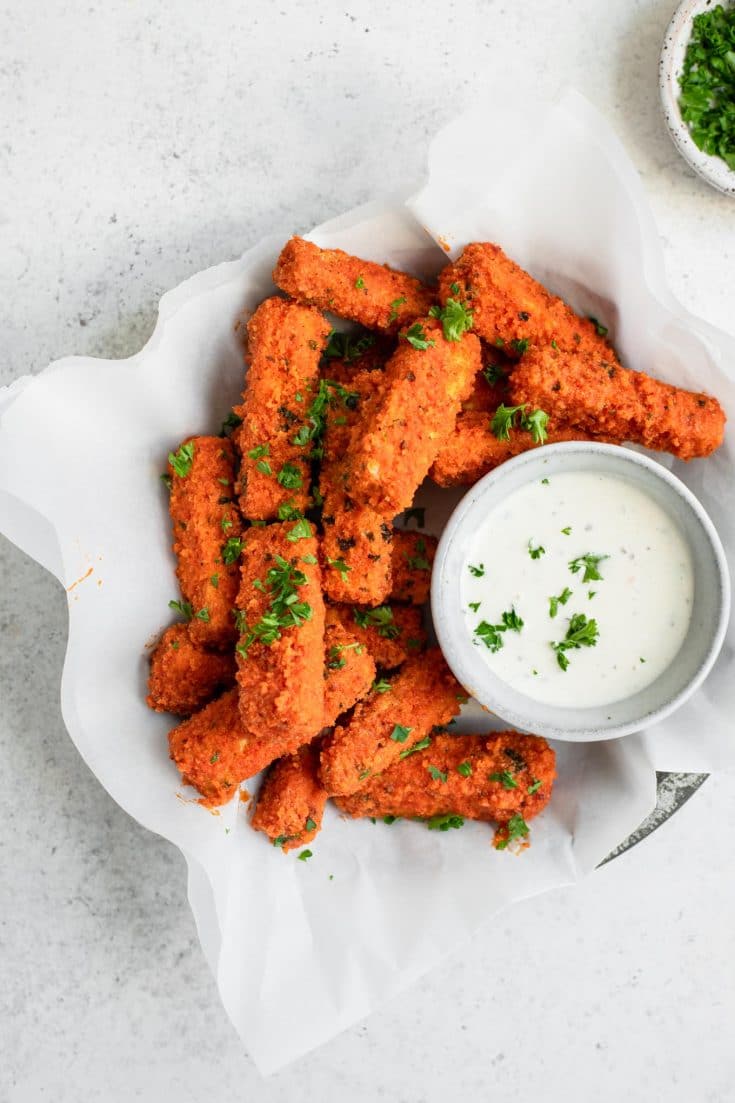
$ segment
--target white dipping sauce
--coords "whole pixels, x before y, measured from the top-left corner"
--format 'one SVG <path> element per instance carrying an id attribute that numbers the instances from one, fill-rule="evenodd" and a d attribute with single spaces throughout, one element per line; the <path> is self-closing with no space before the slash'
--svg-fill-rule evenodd
<path id="1" fill-rule="evenodd" d="M 690 551 L 678 527 L 653 499 L 624 479 L 581 471 L 560 474 L 519 487 L 485 517 L 475 536 L 463 566 L 460 592 L 467 630 L 491 670 L 506 683 L 535 700 L 553 705 L 576 707 L 602 706 L 627 697 L 649 685 L 670 665 L 685 639 L 691 616 L 694 584 Z M 567 670 L 563 670 L 552 644 L 565 640 L 571 618 L 580 614 L 597 622 L 596 645 L 563 649 L 561 661 L 568 660 Z M 480 625 L 501 626 L 504 612 L 514 611 L 524 621 L 520 631 L 509 629 L 495 633 L 502 645 L 493 653 L 482 640 L 494 636 Z M 586 563 L 581 561 L 575 574 L 569 563 L 587 556 L 607 556 L 595 565 L 601 579 L 585 581 Z M 550 614 L 550 598 L 565 595 L 553 618 Z M 581 636 L 595 636 L 588 622 Z M 533 558 L 530 550 L 544 548 Z"/>

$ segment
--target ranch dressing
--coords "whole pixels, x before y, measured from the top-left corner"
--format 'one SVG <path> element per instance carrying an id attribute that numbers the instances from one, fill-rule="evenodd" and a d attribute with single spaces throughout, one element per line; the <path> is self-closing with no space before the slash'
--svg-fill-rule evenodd
<path id="1" fill-rule="evenodd" d="M 671 663 L 685 639 L 691 616 L 693 596 L 693 571 L 689 548 L 678 527 L 656 502 L 632 483 L 617 477 L 580 471 L 559 474 L 521 486 L 487 515 L 475 534 L 462 570 L 461 597 L 466 628 L 483 659 L 498 677 L 527 696 L 550 705 L 581 707 L 603 706 L 634 694 L 654 681 Z"/>

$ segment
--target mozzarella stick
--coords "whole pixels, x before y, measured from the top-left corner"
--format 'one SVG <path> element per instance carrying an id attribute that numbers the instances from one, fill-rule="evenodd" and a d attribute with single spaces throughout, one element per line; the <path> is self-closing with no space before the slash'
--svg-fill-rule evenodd
<path id="1" fill-rule="evenodd" d="M 240 591 L 237 598 L 239 639 L 237 650 L 241 721 L 245 730 L 267 736 L 289 735 L 303 743 L 318 734 L 324 724 L 324 635 L 325 615 L 317 553 L 318 546 L 309 523 L 304 519 L 248 529 L 243 542 Z"/>
<path id="2" fill-rule="evenodd" d="M 202 436 L 190 438 L 176 452 L 170 454 L 168 467 L 171 486 L 169 506 L 174 536 L 173 550 L 177 561 L 176 572 L 183 598 L 180 608 L 191 619 L 190 634 L 193 643 L 215 647 L 226 647 L 236 636 L 232 613 L 239 582 L 238 558 L 241 521 L 234 499 L 234 465 L 232 444 L 226 439 Z"/>
<path id="3" fill-rule="evenodd" d="M 226 803 L 232 798 L 240 783 L 252 777 L 281 757 L 295 752 L 304 742 L 300 735 L 292 736 L 287 733 L 274 736 L 248 732 L 243 728 L 240 712 L 238 691 L 235 687 L 208 704 L 172 730 L 168 736 L 170 756 L 179 769 L 184 784 L 193 786 L 200 792 L 202 805 L 213 807 Z"/>
<path id="4" fill-rule="evenodd" d="M 321 552 L 324 570 L 323 581 L 325 592 L 331 601 L 371 605 L 379 604 L 387 598 L 391 588 L 391 542 L 393 537 L 392 519 L 347 495 L 344 487 L 346 476 L 342 463 L 334 462 L 324 466 L 321 473 L 320 486 L 323 499 Z"/>
<path id="5" fill-rule="evenodd" d="M 343 620 L 337 607 L 329 607 L 326 612 L 324 677 L 324 727 L 331 727 L 341 715 L 354 706 L 356 702 L 367 695 L 375 679 L 376 673 L 376 663 L 368 648 L 360 638 L 355 625 Z"/>
<path id="6" fill-rule="evenodd" d="M 374 692 L 364 701 L 357 704 L 350 719 L 324 740 L 321 755 L 321 779 L 329 794 L 348 795 L 363 787 L 369 777 L 384 770 L 417 747 L 436 726 L 448 723 L 460 710 L 461 704 L 467 697 L 447 666 L 441 652 L 437 648 L 407 662 L 390 681 L 390 689 L 384 692 Z"/>
<path id="7" fill-rule="evenodd" d="M 571 351 L 579 347 L 593 349 L 616 364 L 615 354 L 598 329 L 598 323 L 580 317 L 560 298 L 552 294 L 507 256 L 499 246 L 489 243 L 474 243 L 467 246 L 458 260 L 441 271 L 439 278 L 439 296 L 444 304 L 449 298 L 462 302 L 473 311 L 473 330 L 492 346 L 500 347 L 506 355 L 516 358 L 523 354 L 528 345 L 549 345 L 553 340 L 562 350 Z"/>
<path id="8" fill-rule="evenodd" d="M 190 715 L 209 701 L 221 691 L 234 685 L 236 667 L 234 654 L 230 652 L 217 652 L 206 650 L 192 642 L 188 626 L 183 624 L 176 624 L 166 630 L 151 655 L 147 703 L 155 711 L 171 713 L 182 716 Z"/>
<path id="9" fill-rule="evenodd" d="M 488 414 L 484 412 L 468 411 L 459 415 L 451 435 L 432 465 L 429 476 L 438 486 L 445 487 L 473 484 L 490 471 L 504 462 L 526 451 L 538 446 L 530 432 L 519 428 L 510 429 L 509 440 L 500 440 L 493 434 Z M 557 419 L 547 427 L 548 436 L 546 443 L 551 444 L 564 441 L 601 439 L 580 429 L 570 427 Z"/>
<path id="10" fill-rule="evenodd" d="M 385 515 L 393 516 L 411 505 L 414 494 L 450 433 L 461 404 L 470 394 L 475 376 L 480 367 L 480 343 L 472 333 L 465 333 L 457 342 L 444 339 L 442 323 L 428 317 L 403 334 L 398 349 L 385 367 L 383 387 L 378 398 L 353 433 L 346 460 L 348 474 L 347 493 Z M 415 348 L 409 338 L 422 344 Z"/>
<path id="11" fill-rule="evenodd" d="M 710 455 L 722 443 L 726 418 L 718 400 L 704 393 L 690 392 L 662 382 L 642 373 L 626 369 L 597 354 L 580 351 L 571 356 L 549 347 L 529 351 L 514 371 L 510 381 L 511 402 L 542 408 L 553 417 L 589 433 L 601 434 L 670 453 L 684 460 Z"/>
<path id="12" fill-rule="evenodd" d="M 337 316 L 358 322 L 367 328 L 395 332 L 410 320 L 427 313 L 435 298 L 434 293 L 413 277 L 377 263 L 363 260 L 337 249 L 323 249 L 299 237 L 292 237 L 283 249 L 273 273 L 273 280 L 278 287 L 300 303 L 312 304 Z"/>
<path id="13" fill-rule="evenodd" d="M 338 620 L 366 650 L 381 670 L 392 670 L 400 666 L 408 659 L 422 651 L 426 642 L 426 633 L 423 627 L 421 610 L 415 606 L 385 605 L 374 608 L 364 608 L 338 604 L 330 608 L 330 614 Z"/>
<path id="14" fill-rule="evenodd" d="M 372 776 L 358 793 L 337 798 L 338 809 L 351 816 L 426 818 L 449 816 L 506 824 L 516 816 L 526 821 L 539 814 L 549 801 L 556 774 L 554 751 L 543 738 L 510 731 L 478 735 L 457 735 L 438 733 L 427 738 L 425 748 L 395 763 L 378 776 Z"/>
<path id="15" fill-rule="evenodd" d="M 249 359 L 242 405 L 234 410 L 243 422 L 234 435 L 242 457 L 240 472 L 240 505 L 244 516 L 252 521 L 276 519 L 280 507 L 289 502 L 302 513 L 309 504 L 311 437 L 310 407 L 317 391 L 320 356 L 327 342 L 330 326 L 318 311 L 280 298 L 271 298 L 262 302 L 247 326 Z"/>
<path id="16" fill-rule="evenodd" d="M 253 828 L 264 833 L 274 845 L 286 852 L 309 843 L 320 830 L 327 796 L 318 776 L 319 756 L 317 745 L 311 744 L 301 748 L 296 753 L 280 759 L 272 765 L 261 787 L 252 821 Z"/>
<path id="17" fill-rule="evenodd" d="M 391 600 L 419 605 L 424 604 L 429 598 L 432 567 L 438 543 L 437 538 L 425 533 L 395 529 L 391 546 L 391 571 L 392 577 Z"/>

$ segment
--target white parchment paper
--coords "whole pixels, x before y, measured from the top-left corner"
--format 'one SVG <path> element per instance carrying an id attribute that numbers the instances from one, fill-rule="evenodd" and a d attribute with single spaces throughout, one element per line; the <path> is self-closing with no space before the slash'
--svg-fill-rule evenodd
<path id="1" fill-rule="evenodd" d="M 655 769 L 707 771 L 735 765 L 730 717 L 735 711 L 732 628 L 714 673 L 693 701 L 654 731 L 615 742 L 558 747 L 559 779 L 552 804 L 532 825 L 533 846 L 520 857 L 492 850 L 488 826 L 472 825 L 442 835 L 413 823 L 344 822 L 330 810 L 307 864 L 276 850 L 249 828 L 247 804 L 235 801 L 215 815 L 202 810 L 183 789 L 167 754 L 166 734 L 171 722 L 145 708 L 146 646 L 169 621 L 168 600 L 176 595 L 165 490 L 159 479 L 168 450 L 189 434 L 215 431 L 242 388 L 243 368 L 235 321 L 273 290 L 269 274 L 283 241 L 267 239 L 240 259 L 203 272 L 163 297 L 156 332 L 139 354 L 121 362 L 70 357 L 0 392 L 0 529 L 69 589 L 69 641 L 62 684 L 62 710 L 70 736 L 102 784 L 131 815 L 181 848 L 189 864 L 189 896 L 203 947 L 228 1013 L 261 1072 L 270 1072 L 318 1045 L 401 990 L 474 933 L 504 906 L 583 876 L 639 824 L 655 804 Z M 713 391 L 735 414 L 735 341 L 684 312 L 666 289 L 657 236 L 637 176 L 613 134 L 585 101 L 570 93 L 549 108 L 481 110 L 461 117 L 437 136 L 430 150 L 428 181 L 419 194 L 364 206 L 313 230 L 312 239 L 430 277 L 469 240 L 494 240 L 580 310 L 605 320 L 626 363 L 677 383 Z M 675 466 L 716 522 L 730 558 L 735 550 L 735 520 L 729 504 L 735 442 L 731 427 L 724 447 L 710 460 Z M 451 500 L 427 491 L 428 520 L 438 528 Z M 462 722 L 468 730 L 490 722 L 471 710 Z"/>

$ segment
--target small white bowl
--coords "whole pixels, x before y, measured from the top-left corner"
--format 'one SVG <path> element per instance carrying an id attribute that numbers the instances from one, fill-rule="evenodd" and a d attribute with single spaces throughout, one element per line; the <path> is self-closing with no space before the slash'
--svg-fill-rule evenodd
<path id="1" fill-rule="evenodd" d="M 730 579 L 722 545 L 711 520 L 698 500 L 678 478 L 647 456 L 623 447 L 589 442 L 568 442 L 536 448 L 507 462 L 478 481 L 459 503 L 442 534 L 433 569 L 431 601 L 435 631 L 447 662 L 462 685 L 482 705 L 515 728 L 563 741 L 592 741 L 623 736 L 659 722 L 680 707 L 701 684 L 715 662 L 722 645 L 730 615 Z M 694 572 L 694 593 L 692 615 L 686 640 L 672 662 L 656 680 L 633 695 L 608 705 L 587 708 L 559 707 L 538 702 L 505 683 L 487 665 L 468 633 L 461 603 L 461 579 L 471 541 L 487 513 L 512 492 L 534 480 L 569 471 L 597 472 L 624 478 L 646 493 L 675 521 L 690 547 Z"/>
<path id="2" fill-rule="evenodd" d="M 682 70 L 687 47 L 690 39 L 693 18 L 719 4 L 728 8 L 728 0 L 682 0 L 667 29 L 659 61 L 659 87 L 664 116 L 672 139 L 680 154 L 707 183 L 724 193 L 735 196 L 735 174 L 721 158 L 705 153 L 698 148 L 692 138 L 687 125 L 682 118 L 678 102 L 680 93 L 679 76 Z"/>

